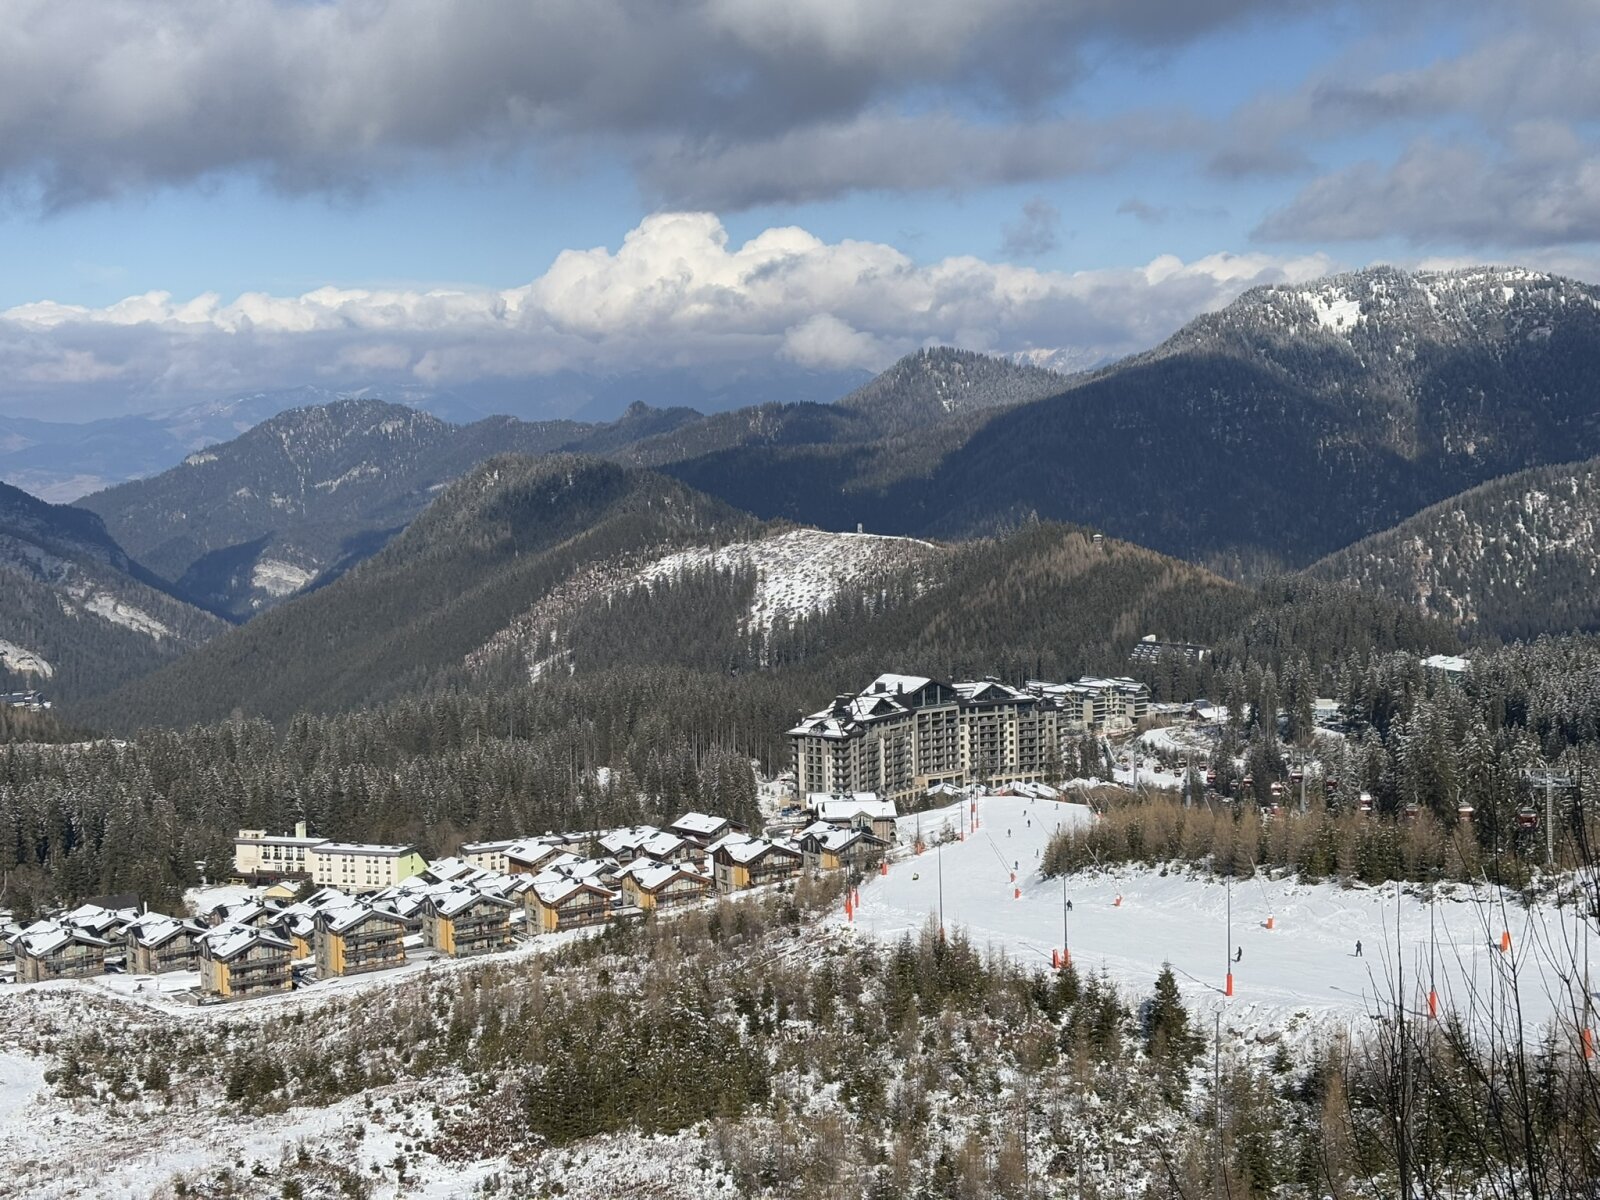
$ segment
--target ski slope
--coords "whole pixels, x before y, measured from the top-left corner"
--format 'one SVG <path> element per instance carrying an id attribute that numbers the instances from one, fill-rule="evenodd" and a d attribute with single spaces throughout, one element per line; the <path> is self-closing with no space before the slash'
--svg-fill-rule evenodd
<path id="1" fill-rule="evenodd" d="M 1163 962 L 1171 963 L 1190 1008 L 1207 1015 L 1221 1008 L 1227 1026 L 1243 1034 L 1268 1037 L 1358 1024 L 1392 1008 L 1402 966 L 1407 1011 L 1426 1017 L 1430 975 L 1442 1014 L 1453 1011 L 1477 1026 L 1495 1012 L 1511 1022 L 1513 974 L 1519 984 L 1522 1029 L 1532 1037 L 1557 1018 L 1574 1038 L 1582 1005 L 1586 934 L 1571 905 L 1526 907 L 1488 887 L 1446 887 L 1432 904 L 1416 891 L 1394 888 L 1345 887 L 1336 883 L 1305 884 L 1262 876 L 1231 885 L 1183 870 L 1161 871 L 1129 867 L 1068 876 L 1064 887 L 1073 911 L 1063 914 L 1063 881 L 1043 879 L 1038 867 L 1050 834 L 1060 825 L 1086 825 L 1095 818 L 1086 806 L 1006 797 L 976 799 L 977 831 L 936 851 L 932 844 L 943 829 L 958 830 L 972 817 L 966 804 L 899 820 L 901 850 L 886 877 L 873 875 L 859 886 L 860 904 L 850 924 L 859 935 L 891 940 L 922 929 L 939 911 L 941 873 L 945 927 L 963 929 L 977 945 L 1045 969 L 1065 938 L 1079 972 L 1106 972 L 1132 999 L 1148 995 Z M 919 825 L 929 849 L 919 857 L 910 854 Z M 1228 959 L 1230 896 L 1233 946 L 1244 952 L 1237 964 Z M 1511 952 L 1498 949 L 1503 932 L 1511 933 Z M 1235 995 L 1225 997 L 1225 979 L 1231 968 Z M 1596 942 L 1596 975 L 1600 977 L 1600 943 Z"/>

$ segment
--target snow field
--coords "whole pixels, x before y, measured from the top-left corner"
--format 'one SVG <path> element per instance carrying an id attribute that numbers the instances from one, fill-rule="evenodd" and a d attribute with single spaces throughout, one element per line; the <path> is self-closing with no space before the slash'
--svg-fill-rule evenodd
<path id="1" fill-rule="evenodd" d="M 1441 1014 L 1454 1013 L 1478 1027 L 1494 1013 L 1511 1022 L 1512 979 L 1519 983 L 1522 1033 L 1535 1038 L 1554 1019 L 1575 1042 L 1574 1016 L 1582 1010 L 1585 933 L 1571 906 L 1523 905 L 1488 886 L 1442 888 L 1432 905 L 1416 890 L 1388 885 L 1375 889 L 1261 876 L 1231 884 L 1183 870 L 1120 867 L 1066 877 L 1065 935 L 1079 973 L 1104 972 L 1133 999 L 1148 994 L 1163 963 L 1170 961 L 1190 1010 L 1205 1016 L 1220 1011 L 1228 1028 L 1255 1037 L 1356 1026 L 1389 1010 L 1402 973 L 1407 1012 L 1426 1018 L 1429 977 L 1433 979 Z M 962 929 L 975 944 L 1043 969 L 1063 943 L 1063 884 L 1040 875 L 1040 859 L 1056 827 L 1085 826 L 1095 818 L 1086 806 L 1004 797 L 977 798 L 978 830 L 937 850 L 931 843 L 945 830 L 956 831 L 971 814 L 967 803 L 899 821 L 901 845 L 912 845 L 919 822 L 928 851 L 893 862 L 889 874 L 864 880 L 853 925 L 856 935 L 891 940 L 920 931 L 939 911 L 941 858 L 945 928 Z M 1241 962 L 1229 960 L 1228 912 L 1231 899 L 1233 948 L 1243 948 Z M 1226 976 L 1231 968 L 1235 995 L 1225 996 Z M 1512 936 L 1509 954 L 1498 947 L 1505 932 Z"/>

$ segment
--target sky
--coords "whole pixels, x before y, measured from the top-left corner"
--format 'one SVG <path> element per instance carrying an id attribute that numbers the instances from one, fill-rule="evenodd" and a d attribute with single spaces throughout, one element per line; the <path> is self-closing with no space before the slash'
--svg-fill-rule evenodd
<path id="1" fill-rule="evenodd" d="M 1247 288 L 1386 262 L 1413 268 L 1511 262 L 1600 281 L 1600 0 L 1342 0 L 230 0 L 7 0 L 0 77 L 0 413 L 78 420 L 302 384 L 571 395 L 574 381 L 709 371 L 748 380 L 756 400 L 766 377 L 876 371 L 921 345 L 950 344 L 1083 366 L 1145 348 Z"/>

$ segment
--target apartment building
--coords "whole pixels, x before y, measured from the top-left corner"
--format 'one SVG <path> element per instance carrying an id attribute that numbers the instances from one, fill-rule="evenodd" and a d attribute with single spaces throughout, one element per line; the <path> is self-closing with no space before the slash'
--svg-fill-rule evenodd
<path id="1" fill-rule="evenodd" d="M 1054 700 L 989 679 L 951 684 L 926 677 L 884 674 L 857 695 L 840 695 L 830 707 L 814 713 L 789 730 L 798 794 L 872 792 L 899 803 L 913 801 L 940 784 L 1032 782 L 1042 780 L 1059 751 L 1059 720 Z"/>
<path id="2" fill-rule="evenodd" d="M 306 857 L 308 871 L 313 881 L 320 886 L 334 887 L 351 894 L 387 889 L 425 870 L 428 862 L 413 847 L 398 845 L 327 842 L 323 841 L 310 848 Z"/>
<path id="3" fill-rule="evenodd" d="M 1127 677 L 1102 678 L 1085 676 L 1072 683 L 1050 683 L 1042 681 L 1028 681 L 1027 688 L 1030 693 L 1053 702 L 1059 710 L 1061 731 L 1080 730 L 1094 731 L 1130 728 L 1149 714 L 1150 693 L 1147 685 Z"/>
<path id="4" fill-rule="evenodd" d="M 306 822 L 297 823 L 293 835 L 270 835 L 264 830 L 242 829 L 235 840 L 235 872 L 238 877 L 252 882 L 309 874 L 308 855 L 311 849 L 327 839 L 308 836 Z"/>

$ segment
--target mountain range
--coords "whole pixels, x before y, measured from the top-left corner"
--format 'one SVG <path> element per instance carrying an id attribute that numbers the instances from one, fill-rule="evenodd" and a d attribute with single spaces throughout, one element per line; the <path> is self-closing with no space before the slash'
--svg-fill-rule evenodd
<path id="1" fill-rule="evenodd" d="M 239 703 L 268 712 L 356 703 L 406 687 L 589 669 L 630 659 L 619 611 L 647 623 L 646 603 L 707 608 L 692 657 L 705 668 L 758 669 L 815 658 L 819 636 L 837 661 L 860 631 L 915 654 L 911 632 L 885 633 L 890 609 L 943 626 L 984 587 L 973 566 L 996 546 L 1012 547 L 980 569 L 1008 571 L 1028 529 L 1096 528 L 1154 558 L 1196 595 L 1233 595 L 1219 577 L 1184 574 L 1176 560 L 1208 565 L 1235 579 L 1309 566 L 1310 579 L 1356 584 L 1461 626 L 1509 636 L 1596 624 L 1581 591 L 1592 527 L 1591 468 L 1552 465 L 1600 452 L 1600 418 L 1587 377 L 1600 355 L 1600 293 L 1584 284 L 1517 268 L 1408 273 L 1383 267 L 1303 285 L 1257 288 L 1146 353 L 1078 376 L 956 349 L 921 350 L 833 404 L 766 403 L 717 414 L 633 403 L 615 421 L 527 421 L 501 415 L 460 424 L 376 398 L 330 398 L 270 415 L 238 436 L 193 452 L 177 467 L 85 497 L 74 558 L 112 564 L 143 599 L 140 612 L 170 604 L 168 655 L 223 630 L 208 612 L 251 624 L 147 682 L 175 720 Z M 1162 628 L 1174 636 L 1224 637 L 1259 599 L 1200 629 L 1169 612 Z M 1090 648 L 1080 631 L 1074 663 L 1110 670 L 1130 624 Z M 1027 646 L 1032 635 L 989 611 L 983 619 Z M 319 663 L 291 662 L 296 636 L 315 646 Z M 18 653 L 59 645 L 33 628 Z M 244 420 L 244 403 L 194 420 Z M 236 680 L 238 696 L 219 697 L 212 679 Z M 959 656 L 963 643 L 943 640 L 937 653 Z M 570 482 L 552 492 L 546 466 Z"/>
<path id="2" fill-rule="evenodd" d="M 43 687 L 51 696 L 73 700 L 97 694 L 172 661 L 227 628 L 225 622 L 169 594 L 155 578 L 128 557 L 94 514 L 69 506 L 51 505 L 8 485 L 0 484 L 0 691 Z"/>

